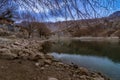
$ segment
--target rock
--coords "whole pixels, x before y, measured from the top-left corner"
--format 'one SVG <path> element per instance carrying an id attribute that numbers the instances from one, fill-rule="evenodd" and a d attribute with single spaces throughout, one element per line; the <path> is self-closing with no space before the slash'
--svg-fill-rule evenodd
<path id="1" fill-rule="evenodd" d="M 73 66 L 76 70 L 78 67 L 78 65 L 73 65 Z"/>
<path id="2" fill-rule="evenodd" d="M 89 75 L 89 71 L 85 68 L 82 68 L 81 66 L 80 71 L 82 75 Z"/>
<path id="3" fill-rule="evenodd" d="M 59 61 L 53 58 L 52 61 L 55 62 L 59 62 Z"/>
<path id="4" fill-rule="evenodd" d="M 34 61 L 37 62 L 39 61 L 40 57 L 41 56 L 38 55 L 34 56 L 30 56 L 29 59 Z"/>
<path id="5" fill-rule="evenodd" d="M 20 46 L 12 44 L 11 43 L 11 48 L 18 48 Z"/>
<path id="6" fill-rule="evenodd" d="M 42 55 L 38 54 L 36 55 L 31 57 L 30 59 L 37 62 L 41 59 L 45 59 L 44 54 L 40 54 Z M 32 55 L 34 54 L 33 52 Z"/>
<path id="7" fill-rule="evenodd" d="M 43 70 L 46 68 L 42 67 L 39 69 Z"/>
<path id="8" fill-rule="evenodd" d="M 0 28 L 0 32 L 3 32 L 5 30 L 2 28 Z"/>
<path id="9" fill-rule="evenodd" d="M 47 65 L 46 63 L 45 67 L 49 67 L 48 63 Z"/>
<path id="10" fill-rule="evenodd" d="M 43 60 L 38 60 L 39 64 L 40 67 L 41 65 L 41 67 L 45 65 L 43 64 L 45 64 Z"/>
<path id="11" fill-rule="evenodd" d="M 5 67 L 3 66 L 0 67 L 1 68 L 3 69 Z"/>
<path id="12" fill-rule="evenodd" d="M 44 60 L 44 63 L 49 65 L 53 62 L 52 61 L 48 59 L 49 60 Z"/>
<path id="13" fill-rule="evenodd" d="M 64 65 L 64 63 L 60 62 L 58 62 L 58 65 Z"/>
<path id="14" fill-rule="evenodd" d="M 36 64 L 34 65 L 38 67 L 40 64 L 41 63 L 34 63 Z"/>
<path id="15" fill-rule="evenodd" d="M 45 55 L 42 53 L 40 53 L 35 56 L 36 57 L 40 59 L 45 59 Z"/>
<path id="16" fill-rule="evenodd" d="M 17 55 L 16 54 L 12 54 L 10 50 L 8 49 L 0 49 L 0 56 L 5 59 L 13 59 L 17 57 Z"/>
<path id="17" fill-rule="evenodd" d="M 59 80 L 56 78 L 51 77 L 49 78 L 47 79 L 49 80 Z"/>
<path id="18" fill-rule="evenodd" d="M 20 45 L 20 43 L 19 42 L 15 42 L 14 45 Z"/>
<path id="19" fill-rule="evenodd" d="M 9 38 L 15 39 L 16 37 L 16 35 L 13 35 L 9 36 Z"/>
<path id="20" fill-rule="evenodd" d="M 106 79 L 99 77 L 95 77 L 97 78 L 93 78 L 93 80 L 104 80 Z"/>
<path id="21" fill-rule="evenodd" d="M 85 75 L 83 75 L 79 77 L 81 78 L 79 79 L 86 80 L 87 80 Z"/>
<path id="22" fill-rule="evenodd" d="M 97 72 L 97 74 L 102 75 L 102 73 L 101 72 Z"/>
<path id="23" fill-rule="evenodd" d="M 53 59 L 53 56 L 49 54 L 47 54 L 45 55 L 46 59 Z"/>
<path id="24" fill-rule="evenodd" d="M 91 75 L 93 76 L 91 77 L 105 77 L 100 73 L 95 73 Z"/>
<path id="25" fill-rule="evenodd" d="M 5 48 L 6 48 L 8 47 L 4 45 L 0 45 L 0 49 Z"/>

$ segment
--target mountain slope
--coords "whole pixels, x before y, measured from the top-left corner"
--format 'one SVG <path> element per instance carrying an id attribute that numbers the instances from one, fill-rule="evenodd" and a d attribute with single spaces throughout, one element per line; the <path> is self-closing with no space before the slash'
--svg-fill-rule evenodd
<path id="1" fill-rule="evenodd" d="M 120 11 L 117 11 L 108 16 L 114 18 L 116 17 L 120 17 Z"/>

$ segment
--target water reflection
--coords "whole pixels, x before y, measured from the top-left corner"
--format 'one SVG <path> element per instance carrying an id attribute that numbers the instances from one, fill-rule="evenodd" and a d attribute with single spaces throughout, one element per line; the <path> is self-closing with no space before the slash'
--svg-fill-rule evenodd
<path id="1" fill-rule="evenodd" d="M 102 42 L 87 42 L 75 41 L 71 41 L 67 42 L 61 41 L 62 42 L 57 42 L 54 44 L 52 46 L 50 50 L 50 52 L 64 53 L 75 54 L 87 55 L 96 56 L 107 57 L 114 61 L 115 62 L 120 62 L 120 43 L 116 43 Z"/>
<path id="2" fill-rule="evenodd" d="M 120 75 L 119 77 L 120 73 L 120 64 L 119 63 L 115 63 L 109 59 L 105 57 L 91 56 L 86 56 L 74 54 L 63 54 L 65 53 L 60 54 L 56 53 L 52 53 L 52 54 L 57 60 L 67 63 L 71 64 L 72 63 L 77 65 L 82 66 L 94 71 L 98 71 L 103 73 L 110 77 L 114 80 L 119 80 L 120 79 Z"/>
<path id="3" fill-rule="evenodd" d="M 107 75 L 113 79 L 114 80 L 119 80 L 120 78 L 120 49 L 120 44 L 119 42 L 115 43 L 105 42 L 84 42 L 72 40 L 68 40 L 70 41 L 60 41 L 56 42 L 49 47 L 49 50 L 47 47 L 46 50 L 47 48 L 49 53 L 50 51 L 54 57 L 59 60 L 67 63 L 74 63 L 74 64 L 82 66 L 88 68 L 92 70 L 99 71 Z"/>

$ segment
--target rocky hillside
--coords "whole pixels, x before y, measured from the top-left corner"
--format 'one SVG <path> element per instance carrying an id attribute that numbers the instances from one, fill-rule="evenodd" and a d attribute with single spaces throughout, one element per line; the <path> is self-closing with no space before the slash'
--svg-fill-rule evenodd
<path id="1" fill-rule="evenodd" d="M 120 37 L 120 33 L 119 35 L 120 31 L 120 11 L 116 11 L 118 12 L 115 12 L 109 16 L 107 17 L 101 18 L 91 19 L 81 20 L 77 20 L 65 21 L 61 22 L 51 23 L 51 25 L 54 25 L 55 29 L 57 26 L 57 31 L 56 29 L 55 33 L 57 36 L 58 34 L 62 36 L 66 35 L 69 36 L 77 37 L 84 36 L 88 36 L 103 37 L 111 37 L 109 36 L 115 37 L 113 36 L 118 37 Z"/>

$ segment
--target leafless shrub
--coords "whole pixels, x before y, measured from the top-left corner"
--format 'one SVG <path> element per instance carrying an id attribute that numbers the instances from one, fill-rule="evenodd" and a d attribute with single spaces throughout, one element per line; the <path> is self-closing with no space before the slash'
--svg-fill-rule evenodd
<path id="1" fill-rule="evenodd" d="M 30 23 L 31 30 L 29 31 L 32 31 L 31 34 L 38 33 L 40 38 L 41 37 L 43 36 L 47 38 L 48 37 L 49 37 L 51 32 L 50 29 L 48 29 L 45 23 L 33 22 Z"/>
<path id="2" fill-rule="evenodd" d="M 44 24 L 46 23 L 34 22 L 27 22 L 26 21 L 22 22 L 19 26 L 20 30 L 19 31 L 23 33 L 23 36 L 26 36 L 30 38 L 31 37 L 49 37 L 51 32 L 50 29 L 48 29 L 46 25 Z M 21 25 L 21 26 L 20 27 L 20 25 Z"/>

